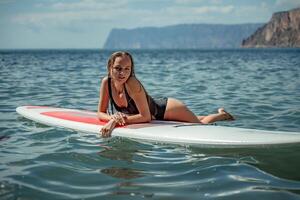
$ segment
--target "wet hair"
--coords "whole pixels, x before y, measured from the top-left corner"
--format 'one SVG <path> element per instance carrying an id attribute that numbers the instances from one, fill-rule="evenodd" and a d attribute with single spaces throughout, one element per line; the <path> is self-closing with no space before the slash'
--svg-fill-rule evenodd
<path id="1" fill-rule="evenodd" d="M 131 62 L 131 72 L 130 77 L 135 77 L 134 66 L 133 58 L 132 58 L 131 54 L 125 51 L 117 51 L 112 54 L 108 60 L 107 65 L 108 77 L 110 77 L 110 70 L 114 63 L 117 57 L 121 57 L 128 56 Z"/>

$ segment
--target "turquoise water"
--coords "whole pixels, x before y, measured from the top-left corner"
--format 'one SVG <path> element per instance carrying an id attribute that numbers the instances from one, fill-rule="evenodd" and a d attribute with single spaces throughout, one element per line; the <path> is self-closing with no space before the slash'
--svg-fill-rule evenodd
<path id="1" fill-rule="evenodd" d="M 43 125 L 27 120 L 16 114 L 15 107 L 23 105 L 44 105 L 91 110 L 96 110 L 98 101 L 100 80 L 106 73 L 105 63 L 112 51 L 90 50 L 20 50 L 18 51 L 0 51 L 0 114 L 0 199 L 254 199 L 300 199 L 300 144 L 294 145 L 235 149 L 197 148 L 185 146 L 147 143 L 118 138 L 102 139 L 97 136 Z M 234 50 L 166 50 L 132 51 L 135 61 L 137 77 L 142 81 L 148 92 L 153 96 L 165 96 L 177 98 L 185 102 L 198 115 L 216 112 L 218 107 L 224 107 L 235 115 L 237 120 L 233 122 L 220 122 L 219 125 L 237 127 L 300 132 L 300 49 L 277 49 L 245 50 L 238 49 Z"/>

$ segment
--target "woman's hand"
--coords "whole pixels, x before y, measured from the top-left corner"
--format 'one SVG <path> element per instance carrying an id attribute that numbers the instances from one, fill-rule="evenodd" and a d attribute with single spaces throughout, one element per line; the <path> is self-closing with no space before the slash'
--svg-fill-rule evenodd
<path id="1" fill-rule="evenodd" d="M 122 126 L 126 124 L 126 119 L 127 117 L 124 113 L 118 112 L 116 114 L 112 115 L 112 118 L 117 124 Z"/>
<path id="2" fill-rule="evenodd" d="M 100 132 L 101 132 L 103 138 L 104 137 L 110 137 L 113 130 L 117 124 L 120 125 L 125 125 L 127 116 L 123 113 L 118 112 L 118 113 L 115 114 L 111 116 L 111 120 L 103 126 Z"/>
<path id="3" fill-rule="evenodd" d="M 111 119 L 109 122 L 104 125 L 100 131 L 102 136 L 102 137 L 106 138 L 111 136 L 111 134 L 117 123 L 116 122 L 114 119 Z"/>

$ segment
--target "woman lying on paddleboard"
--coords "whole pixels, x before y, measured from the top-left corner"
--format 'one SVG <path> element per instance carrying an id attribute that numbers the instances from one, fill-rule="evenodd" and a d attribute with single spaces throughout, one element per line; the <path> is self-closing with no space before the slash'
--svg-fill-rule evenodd
<path id="1" fill-rule="evenodd" d="M 100 120 L 108 121 L 101 130 L 102 136 L 105 137 L 109 137 L 112 131 L 116 125 L 132 124 L 149 122 L 154 119 L 159 120 L 180 121 L 185 122 L 206 124 L 224 120 L 234 120 L 234 118 L 222 108 L 218 109 L 218 113 L 205 116 L 196 116 L 193 112 L 189 110 L 185 104 L 178 100 L 173 98 L 168 98 L 154 99 L 150 96 L 148 94 L 139 80 L 135 77 L 134 68 L 134 63 L 131 55 L 127 52 L 115 52 L 110 57 L 107 65 L 108 75 L 102 79 L 98 109 L 98 116 Z M 111 115 L 107 113 L 109 105 L 110 101 L 112 111 Z M 113 107 L 117 111 L 114 115 L 113 111 Z"/>

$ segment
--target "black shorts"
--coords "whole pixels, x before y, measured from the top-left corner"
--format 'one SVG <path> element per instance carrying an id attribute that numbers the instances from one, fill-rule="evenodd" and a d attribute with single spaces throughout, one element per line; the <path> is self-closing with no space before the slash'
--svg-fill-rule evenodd
<path id="1" fill-rule="evenodd" d="M 157 120 L 164 120 L 164 116 L 166 109 L 168 99 L 169 98 L 166 97 L 162 98 L 152 99 L 152 103 L 151 101 L 150 106 L 151 115 Z"/>

